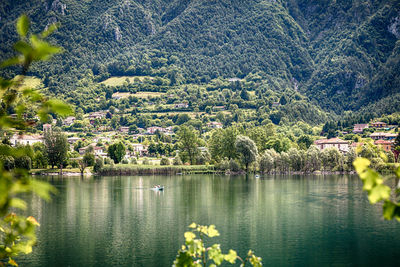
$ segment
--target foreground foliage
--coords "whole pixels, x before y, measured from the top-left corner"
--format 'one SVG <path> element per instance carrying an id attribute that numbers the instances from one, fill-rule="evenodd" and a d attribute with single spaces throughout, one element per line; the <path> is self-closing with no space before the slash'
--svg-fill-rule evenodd
<path id="1" fill-rule="evenodd" d="M 46 121 L 50 113 L 65 115 L 71 113 L 71 109 L 60 101 L 52 99 L 48 99 L 37 91 L 27 87 L 23 86 L 24 77 L 33 62 L 49 59 L 53 55 L 60 52 L 60 49 L 49 44 L 43 40 L 57 28 L 52 24 L 47 30 L 38 35 L 33 34 L 28 37 L 29 21 L 26 16 L 21 16 L 17 22 L 17 30 L 20 40 L 15 43 L 14 48 L 18 53 L 18 55 L 4 62 L 1 67 L 18 66 L 22 67 L 22 74 L 13 79 L 6 79 L 0 78 L 1 101 L 0 114 L 0 130 L 3 134 L 8 129 L 18 129 L 22 134 L 26 127 L 35 123 L 35 121 L 28 119 L 26 115 L 30 113 L 37 114 L 41 121 Z M 29 176 L 26 169 L 18 169 L 7 168 L 7 159 L 22 157 L 30 153 L 25 147 L 14 148 L 5 143 L 0 150 L 0 262 L 0 266 L 7 264 L 17 266 L 15 257 L 22 253 L 28 254 L 32 252 L 32 247 L 36 241 L 35 228 L 40 224 L 32 217 L 21 216 L 14 213 L 10 213 L 10 209 L 26 210 L 27 203 L 18 197 L 20 194 L 33 192 L 47 201 L 55 190 L 50 184 L 36 180 Z"/>
<path id="2" fill-rule="evenodd" d="M 389 220 L 395 219 L 400 222 L 400 204 L 398 200 L 398 196 L 400 192 L 400 190 L 397 184 L 393 190 L 387 185 L 384 184 L 385 180 L 383 176 L 376 171 L 374 169 L 370 168 L 371 162 L 370 160 L 363 158 L 357 158 L 353 163 L 356 170 L 359 176 L 363 182 L 363 190 L 368 192 L 368 198 L 371 204 L 375 204 L 379 202 L 383 202 L 383 215 L 384 219 Z M 397 167 L 394 172 L 396 184 L 398 183 L 400 178 L 400 167 Z"/>
<path id="3" fill-rule="evenodd" d="M 209 247 L 206 246 L 205 241 L 206 237 L 212 238 L 220 235 L 219 234 L 214 225 L 206 226 L 199 225 L 195 223 L 193 223 L 189 226 L 192 230 L 185 233 L 185 243 L 179 251 L 173 266 L 179 267 L 188 266 L 186 267 L 193 266 L 199 267 L 204 266 L 218 266 L 225 262 L 233 264 L 237 261 L 241 261 L 241 266 L 245 266 L 248 261 L 253 266 L 259 267 L 262 266 L 262 259 L 256 256 L 252 250 L 249 250 L 247 256 L 243 259 L 237 255 L 237 252 L 231 249 L 227 254 L 223 254 L 219 244 L 215 244 Z"/>

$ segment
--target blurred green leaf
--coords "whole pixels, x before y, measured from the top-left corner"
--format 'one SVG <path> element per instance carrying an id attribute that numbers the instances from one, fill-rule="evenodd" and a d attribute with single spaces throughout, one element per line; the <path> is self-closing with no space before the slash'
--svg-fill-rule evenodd
<path id="1" fill-rule="evenodd" d="M 381 184 L 380 184 L 371 189 L 368 196 L 369 200 L 372 204 L 374 204 L 382 200 L 385 200 L 389 198 L 390 196 L 390 189 L 388 186 Z"/>
<path id="2" fill-rule="evenodd" d="M 23 60 L 19 57 L 14 57 L 9 59 L 8 59 L 1 63 L 0 67 L 3 68 L 15 65 L 22 64 Z"/>
<path id="3" fill-rule="evenodd" d="M 17 30 L 18 34 L 22 37 L 26 37 L 27 34 L 29 29 L 30 23 L 30 22 L 27 16 L 26 15 L 21 15 L 17 21 Z"/>
<path id="4" fill-rule="evenodd" d="M 20 209 L 25 210 L 27 206 L 26 207 L 26 202 L 21 199 L 17 198 L 12 198 L 10 202 L 10 206 L 16 208 Z"/>
<path id="5" fill-rule="evenodd" d="M 51 111 L 61 116 L 67 116 L 73 114 L 73 111 L 71 107 L 67 104 L 62 101 L 56 99 L 52 99 L 52 100 L 47 101 L 47 105 L 48 105 Z"/>
<path id="6" fill-rule="evenodd" d="M 51 34 L 59 27 L 59 23 L 53 23 L 55 24 L 51 24 L 46 30 L 42 32 L 41 37 L 44 38 L 48 37 Z"/>
<path id="7" fill-rule="evenodd" d="M 31 46 L 27 43 L 23 41 L 19 40 L 21 41 L 17 41 L 14 45 L 14 49 L 22 54 L 26 57 L 33 52 L 33 50 Z"/>

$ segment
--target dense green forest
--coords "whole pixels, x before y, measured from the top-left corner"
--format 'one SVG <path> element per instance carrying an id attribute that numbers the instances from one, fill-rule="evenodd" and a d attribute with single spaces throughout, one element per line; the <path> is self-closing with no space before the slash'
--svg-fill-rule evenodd
<path id="1" fill-rule="evenodd" d="M 158 0 L 154 1 L 136 0 L 85 1 L 67 0 L 3 0 L 0 6 L 0 48 L 2 60 L 13 54 L 10 48 L 17 37 L 14 25 L 18 14 L 25 13 L 32 19 L 33 29 L 38 31 L 55 22 L 60 23 L 60 28 L 52 37 L 52 42 L 64 48 L 64 53 L 58 56 L 50 63 L 42 63 L 32 68 L 30 75 L 40 79 L 40 85 L 47 93 L 62 96 L 85 112 L 103 109 L 118 105 L 111 98 L 112 93 L 146 91 L 168 93 L 168 97 L 160 98 L 159 104 L 188 102 L 190 111 L 205 111 L 209 107 L 225 105 L 230 109 L 255 109 L 260 114 L 277 124 L 284 118 L 289 121 L 303 120 L 309 123 L 326 122 L 328 117 L 345 114 L 348 110 L 357 111 L 370 118 L 399 111 L 399 101 L 400 96 L 398 71 L 400 62 L 400 1 L 316 1 L 292 0 L 288 1 L 234 0 Z M 133 79 L 118 85 L 103 83 L 110 77 L 126 76 Z M 15 70 L 2 71 L 11 77 Z M 132 106 L 135 101 L 131 99 L 128 105 Z"/>

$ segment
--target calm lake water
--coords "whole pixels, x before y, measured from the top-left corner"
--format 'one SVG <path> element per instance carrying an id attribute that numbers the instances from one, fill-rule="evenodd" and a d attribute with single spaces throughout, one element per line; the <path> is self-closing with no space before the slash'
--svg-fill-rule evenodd
<path id="1" fill-rule="evenodd" d="M 362 184 L 356 177 L 340 176 L 286 176 L 253 178 L 204 175 L 187 176 L 125 177 L 102 177 L 86 179 L 76 178 L 45 178 L 57 188 L 58 193 L 50 204 L 31 196 L 32 207 L 29 213 L 35 216 L 41 224 L 38 234 L 39 241 L 32 254 L 22 257 L 18 263 L 23 266 L 171 266 L 178 249 L 184 241 L 183 235 L 190 223 L 215 224 L 222 236 L 210 240 L 209 244 L 220 243 L 225 253 L 232 247 L 243 257 L 250 247 L 257 255 L 262 257 L 265 266 L 397 266 L 400 253 L 400 223 L 382 221 L 381 207 L 370 205 L 361 189 Z M 165 185 L 165 192 L 154 192 L 148 188 L 157 184 Z"/>

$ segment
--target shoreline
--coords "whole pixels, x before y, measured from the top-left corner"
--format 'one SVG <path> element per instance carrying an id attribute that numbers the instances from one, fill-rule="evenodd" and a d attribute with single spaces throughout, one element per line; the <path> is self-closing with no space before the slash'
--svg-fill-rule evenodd
<path id="1" fill-rule="evenodd" d="M 272 172 L 267 173 L 257 172 L 251 172 L 247 173 L 243 171 L 234 172 L 227 170 L 226 171 L 217 169 L 212 165 L 178 165 L 180 166 L 170 165 L 163 166 L 155 165 L 116 165 L 114 166 L 105 166 L 97 173 L 92 172 L 91 168 L 86 169 L 83 176 L 92 176 L 96 175 L 103 176 L 121 176 L 144 175 L 177 175 L 200 174 L 216 174 L 229 176 L 248 175 L 323 175 L 355 175 L 356 171 L 324 171 L 306 172 L 302 171 Z M 82 176 L 81 172 L 77 169 L 63 169 L 63 173 L 61 175 L 58 169 L 48 169 L 44 170 L 31 170 L 30 175 L 57 176 L 64 176 L 71 177 Z"/>

